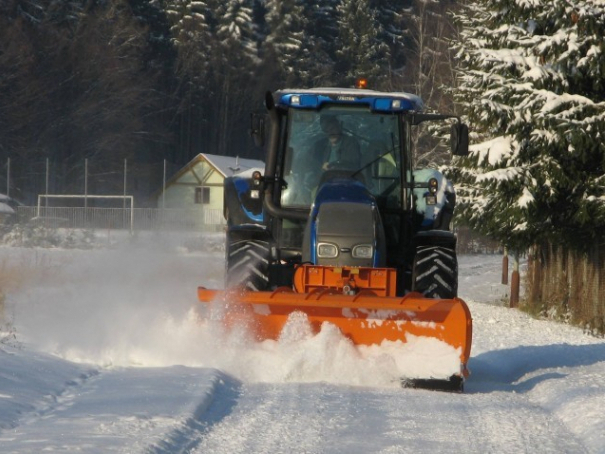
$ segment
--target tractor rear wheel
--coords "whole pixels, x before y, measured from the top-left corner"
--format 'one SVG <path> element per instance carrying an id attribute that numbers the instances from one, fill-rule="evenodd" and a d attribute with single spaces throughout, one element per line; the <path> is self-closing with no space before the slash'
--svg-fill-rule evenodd
<path id="1" fill-rule="evenodd" d="M 416 251 L 413 273 L 413 290 L 423 294 L 426 297 L 438 299 L 450 299 L 457 296 L 458 278 L 458 267 L 456 254 L 454 250 L 440 246 L 420 246 Z"/>
<path id="2" fill-rule="evenodd" d="M 244 240 L 228 244 L 226 263 L 226 277 L 225 282 L 226 288 L 242 287 L 254 291 L 259 291 L 269 289 L 269 279 L 268 275 L 269 263 L 269 242 L 258 240 Z"/>

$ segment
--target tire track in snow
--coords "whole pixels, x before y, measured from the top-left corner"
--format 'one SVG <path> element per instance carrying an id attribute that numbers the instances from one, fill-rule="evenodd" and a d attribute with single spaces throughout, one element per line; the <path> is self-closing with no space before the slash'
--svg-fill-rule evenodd
<path id="1" fill-rule="evenodd" d="M 525 395 L 512 392 L 493 392 L 495 393 L 467 395 L 469 405 L 465 412 L 468 418 L 468 429 L 474 440 L 475 448 L 467 452 L 499 453 L 503 454 L 530 453 L 534 452 L 560 454 L 579 454 L 588 452 L 586 448 L 554 414 L 535 404 Z"/>
<path id="2" fill-rule="evenodd" d="M 466 386 L 467 392 L 474 396 L 515 396 L 528 407 L 535 406 L 535 411 L 544 413 L 544 421 L 540 423 L 538 417 L 526 424 L 527 431 L 534 432 L 540 424 L 558 427 L 565 439 L 559 447 L 546 442 L 544 450 L 550 449 L 554 452 L 602 452 L 603 427 L 601 395 L 602 381 L 595 380 L 592 397 L 587 392 L 586 370 L 600 370 L 600 365 L 605 359 L 605 344 L 599 339 L 579 334 L 579 328 L 544 320 L 534 319 L 517 310 L 505 310 L 484 304 L 470 302 L 474 323 L 473 355 L 469 362 L 472 374 Z M 580 397 L 573 394 L 579 391 Z M 578 386 L 578 380 L 584 384 Z"/>
<path id="3" fill-rule="evenodd" d="M 72 404 L 76 396 L 83 392 L 100 373 L 97 369 L 66 363 L 64 369 L 55 368 L 56 363 L 63 361 L 48 355 L 28 352 L 21 355 L 7 347 L 0 350 L 0 361 L 2 365 L 0 372 L 0 382 L 7 401 L 12 403 L 7 407 L 6 415 L 0 415 L 0 434 L 9 429 L 13 431 L 22 426 L 33 424 L 55 412 L 68 407 Z M 28 361 L 23 361 L 23 356 L 27 357 Z M 24 382 L 31 385 L 24 387 Z"/>
<path id="4" fill-rule="evenodd" d="M 211 428 L 194 452 L 219 454 L 252 453 L 258 454 L 289 453 L 312 454 L 325 452 L 325 440 L 330 438 L 330 433 L 338 432 L 345 426 L 351 404 L 348 392 L 340 393 L 338 387 L 324 384 L 249 384 L 244 386 L 237 405 L 229 415 Z M 344 407 L 348 410 L 335 412 L 333 403 L 340 402 L 340 407 Z"/>
<path id="5" fill-rule="evenodd" d="M 536 452 L 537 446 L 542 453 L 583 453 L 587 451 L 580 441 L 551 413 L 529 401 L 527 396 L 511 392 L 492 392 L 480 394 L 454 394 L 419 390 L 367 388 L 314 383 L 310 384 L 250 384 L 242 386 L 240 395 L 227 412 L 216 418 L 210 406 L 208 416 L 213 423 L 204 427 L 199 441 L 191 451 L 164 451 L 220 454 L 253 453 L 349 453 L 353 454 L 380 453 L 384 454 L 452 452 L 513 454 Z"/>
<path id="6" fill-rule="evenodd" d="M 224 374 L 220 373 L 213 380 L 208 396 L 196 408 L 193 415 L 180 423 L 166 435 L 164 439 L 148 447 L 145 452 L 152 454 L 164 454 L 187 453 L 191 452 L 201 443 L 205 436 L 213 427 L 221 422 L 233 409 L 241 392 L 241 382 Z"/>
<path id="7" fill-rule="evenodd" d="M 88 372 L 80 374 L 77 378 L 70 380 L 65 383 L 65 387 L 60 393 L 47 395 L 42 403 L 36 407 L 37 408 L 21 420 L 23 425 L 35 424 L 40 419 L 47 418 L 54 413 L 65 410 L 73 405 L 74 401 L 83 394 L 87 392 L 89 387 L 99 376 L 99 370 L 91 370 Z"/>

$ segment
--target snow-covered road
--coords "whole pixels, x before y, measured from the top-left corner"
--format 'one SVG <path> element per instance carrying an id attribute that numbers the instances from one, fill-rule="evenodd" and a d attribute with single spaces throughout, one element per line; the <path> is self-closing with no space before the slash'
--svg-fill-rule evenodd
<path id="1" fill-rule="evenodd" d="M 470 376 L 463 395 L 400 388 L 386 373 L 392 354 L 389 350 L 360 353 L 335 332 L 323 333 L 295 344 L 251 343 L 244 337 L 226 337 L 212 326 L 198 324 L 194 307 L 196 285 L 218 286 L 222 278 L 222 254 L 205 252 L 189 253 L 170 247 L 88 251 L 62 251 L 4 248 L 0 250 L 2 271 L 19 269 L 24 276 L 8 291 L 0 347 L 0 453 L 78 452 L 93 453 L 399 453 L 467 452 L 472 453 L 605 453 L 605 342 L 570 326 L 535 319 L 500 305 L 507 289 L 499 284 L 501 256 L 460 256 L 460 294 L 469 304 L 475 322 Z"/>

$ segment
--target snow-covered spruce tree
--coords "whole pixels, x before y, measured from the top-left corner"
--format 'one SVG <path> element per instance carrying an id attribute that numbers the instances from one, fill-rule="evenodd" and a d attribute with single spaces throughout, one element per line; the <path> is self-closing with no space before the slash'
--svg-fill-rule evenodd
<path id="1" fill-rule="evenodd" d="M 304 36 L 305 35 L 304 45 L 307 50 L 307 60 L 303 62 L 305 71 L 309 78 L 302 83 L 308 86 L 329 86 L 338 83 L 334 73 L 335 55 L 337 47 L 338 25 L 335 19 L 338 0 L 318 0 L 311 2 L 304 2 L 304 16 L 310 19 L 305 24 Z"/>
<path id="2" fill-rule="evenodd" d="M 257 60 L 256 29 L 253 19 L 253 0 L 228 0 L 220 3 L 214 14 L 216 18 L 216 34 L 222 51 L 228 51 L 226 55 L 222 54 L 225 61 L 234 56 L 236 61 L 230 63 L 241 67 L 241 61 L 236 62 L 241 57 L 253 60 Z M 232 50 L 238 53 L 236 55 L 230 55 Z"/>
<path id="3" fill-rule="evenodd" d="M 279 78 L 287 84 L 300 85 L 311 76 L 302 63 L 308 60 L 308 48 L 305 44 L 305 31 L 307 27 L 307 20 L 304 15 L 304 0 L 267 0 L 265 5 L 267 10 L 266 19 L 270 34 L 266 37 L 264 52 L 266 61 L 275 65 L 277 70 L 281 73 Z"/>
<path id="4" fill-rule="evenodd" d="M 246 144 L 241 142 L 239 135 L 232 132 L 238 130 L 239 125 L 247 123 L 248 109 L 257 94 L 254 90 L 242 90 L 253 77 L 258 63 L 258 52 L 256 38 L 256 29 L 253 19 L 253 0 L 221 0 L 212 5 L 213 40 L 211 66 L 209 72 L 211 83 L 210 91 L 212 95 L 208 101 L 210 116 L 209 123 L 213 121 L 214 125 L 209 132 L 217 153 L 245 156 L 243 148 Z"/>
<path id="5" fill-rule="evenodd" d="M 376 10 L 370 7 L 370 0 L 342 0 L 337 9 L 338 15 L 339 32 L 336 71 L 340 74 L 340 82 L 345 86 L 353 86 L 356 80 L 361 77 L 367 78 L 373 87 L 379 87 L 386 77 L 385 70 L 388 66 L 387 51 L 386 45 L 378 39 L 378 32 L 381 28 Z"/>
<path id="6" fill-rule="evenodd" d="M 413 0 L 370 0 L 370 6 L 377 11 L 378 22 L 380 27 L 377 31 L 379 40 L 386 46 L 385 51 L 389 61 L 388 72 L 388 76 L 392 83 L 383 87 L 389 90 L 393 89 L 398 85 L 399 81 L 392 79 L 398 76 L 403 77 L 403 73 L 407 60 L 407 54 L 409 53 L 411 45 L 411 38 L 406 23 L 410 16 Z"/>
<path id="7" fill-rule="evenodd" d="M 165 10 L 171 24 L 172 41 L 178 53 L 178 71 L 179 75 L 194 79 L 202 79 L 208 67 L 208 62 L 210 54 L 211 36 L 211 31 L 207 20 L 208 8 L 206 1 L 179 0 L 165 0 Z"/>
<path id="8" fill-rule="evenodd" d="M 460 64 L 460 85 L 456 96 L 467 114 L 474 144 L 469 158 L 456 160 L 451 170 L 457 184 L 458 212 L 474 228 L 497 239 L 510 248 L 524 250 L 537 241 L 545 240 L 578 249 L 589 248 L 597 241 L 605 241 L 605 40 L 605 4 L 600 0 L 476 0 L 468 3 L 456 19 L 461 28 L 459 39 L 455 44 Z"/>
<path id="9" fill-rule="evenodd" d="M 174 131 L 178 134 L 177 145 L 169 158 L 173 162 L 184 164 L 199 152 L 201 144 L 211 140 L 207 135 L 209 128 L 200 128 L 199 125 L 206 123 L 207 114 L 205 106 L 212 90 L 208 75 L 211 68 L 212 32 L 209 20 L 211 18 L 209 0 L 165 0 L 164 8 L 170 24 L 171 41 L 177 54 L 175 73 L 177 85 L 174 89 L 175 97 L 178 101 L 177 111 L 174 121 L 177 126 Z"/>

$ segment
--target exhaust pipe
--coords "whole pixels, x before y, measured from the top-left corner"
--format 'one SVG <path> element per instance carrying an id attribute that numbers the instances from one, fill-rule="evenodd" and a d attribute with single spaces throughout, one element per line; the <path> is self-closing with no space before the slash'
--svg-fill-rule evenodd
<path id="1" fill-rule="evenodd" d="M 276 175 L 277 158 L 279 145 L 279 140 L 280 118 L 271 92 L 267 91 L 265 97 L 265 103 L 271 122 L 271 126 L 269 140 L 266 166 L 265 171 L 265 188 L 263 201 L 264 207 L 271 216 L 278 218 L 284 218 L 294 220 L 300 220 L 304 221 L 308 219 L 308 213 L 283 209 L 275 204 L 273 200 L 273 192 L 275 184 L 281 184 Z"/>

